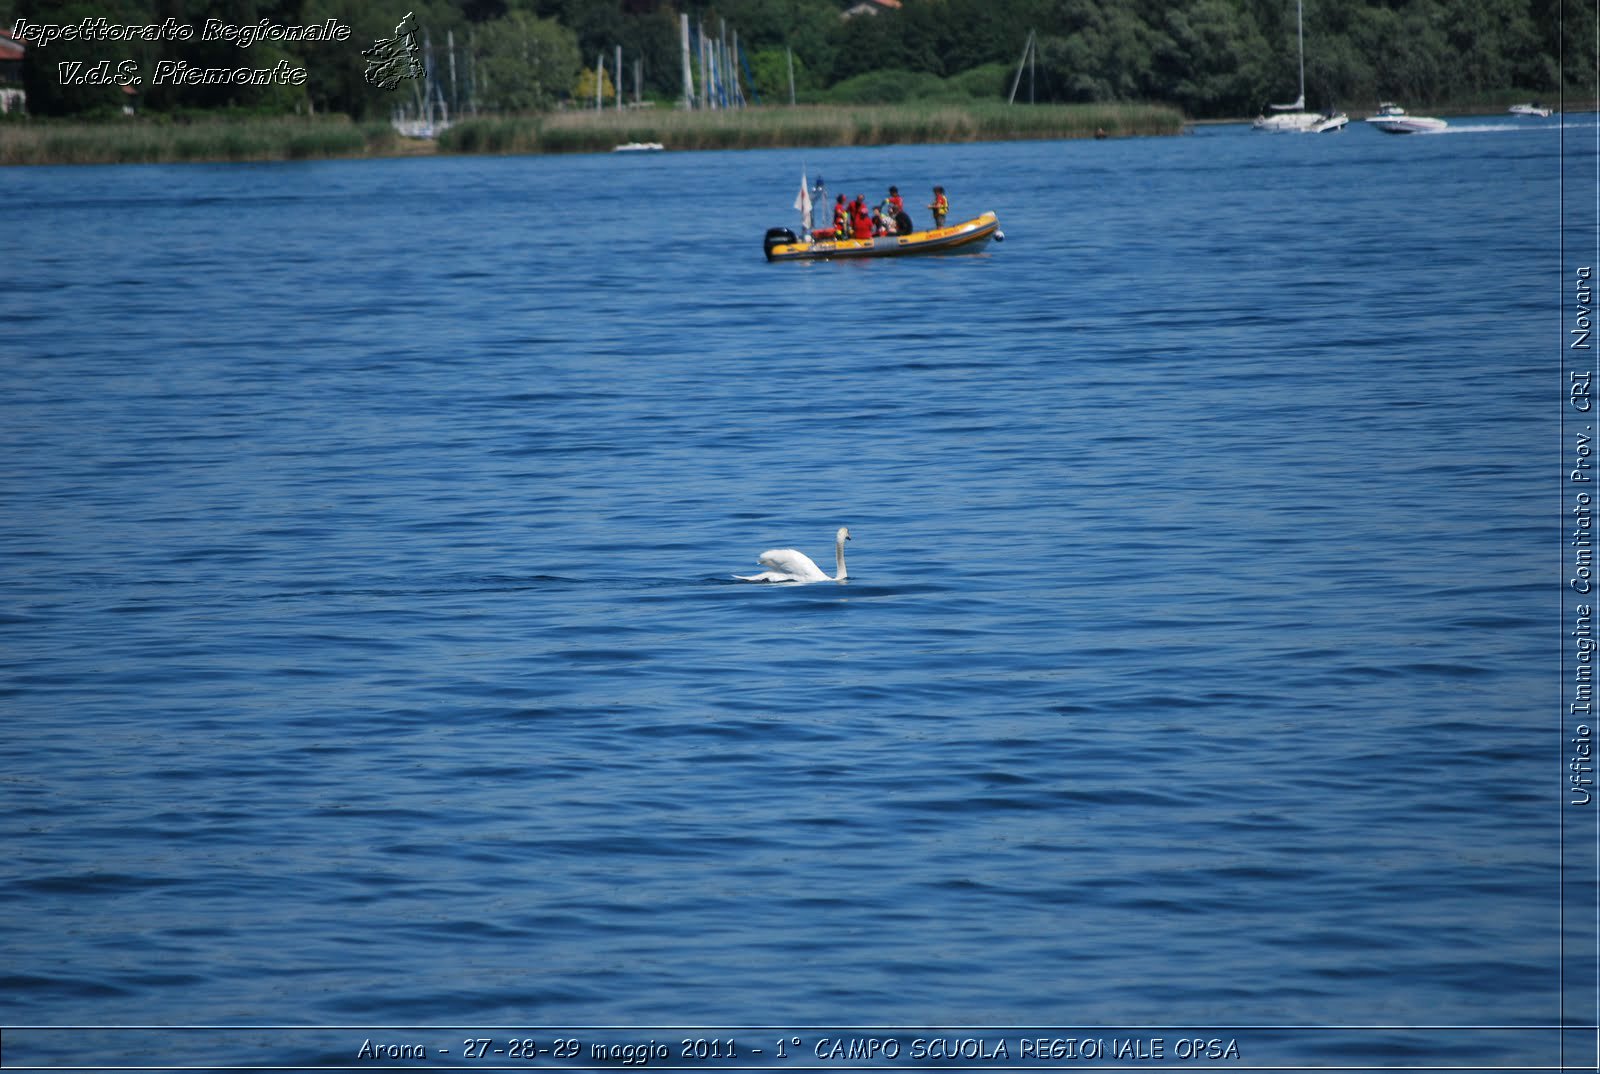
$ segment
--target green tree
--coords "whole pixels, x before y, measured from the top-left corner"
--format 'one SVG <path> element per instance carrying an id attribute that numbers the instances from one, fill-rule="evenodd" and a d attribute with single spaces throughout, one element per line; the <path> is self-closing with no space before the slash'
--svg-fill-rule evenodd
<path id="1" fill-rule="evenodd" d="M 1371 66 L 1371 100 L 1392 99 L 1408 103 L 1427 102 L 1448 94 L 1452 76 L 1447 64 L 1448 42 L 1430 4 L 1414 3 L 1403 10 L 1375 7 L 1368 9 L 1363 19 L 1352 27 L 1351 41 L 1355 49 L 1370 59 Z M 1313 71 L 1324 74 L 1318 52 L 1308 55 L 1308 79 Z"/>
<path id="2" fill-rule="evenodd" d="M 137 64 L 142 51 L 134 43 L 57 40 L 44 47 L 28 47 L 24 55 L 22 77 L 29 113 L 36 115 L 59 116 L 118 116 L 131 97 L 113 81 L 119 77 L 128 82 L 134 74 L 142 75 L 141 91 L 149 82 L 152 72 L 145 67 L 135 71 L 120 66 L 125 63 Z M 138 5 L 74 3 L 58 7 L 41 4 L 23 7 L 19 15 L 35 22 L 76 23 L 87 17 L 103 17 L 113 22 L 146 21 Z M 79 82 L 84 77 L 102 78 L 110 84 Z"/>
<path id="3" fill-rule="evenodd" d="M 1154 95 L 1178 105 L 1188 114 L 1198 116 L 1247 115 L 1260 104 L 1266 77 L 1263 58 L 1267 51 L 1261 35 L 1232 0 L 1194 0 L 1167 13 L 1164 26 L 1166 40 L 1157 55 L 1157 82 Z"/>
<path id="4" fill-rule="evenodd" d="M 555 21 L 518 11 L 487 24 L 478 33 L 479 107 L 502 111 L 530 111 L 550 108 L 577 83 L 582 66 L 575 33 Z"/>
<path id="5" fill-rule="evenodd" d="M 1039 66 L 1056 96 L 1071 101 L 1135 100 L 1153 96 L 1156 57 L 1173 49 L 1170 40 L 1129 8 L 1100 3 L 1095 0 L 1062 0 L 1055 13 L 1055 22 L 1065 33 L 1040 37 L 1038 44 Z"/>
<path id="6" fill-rule="evenodd" d="M 368 84 L 365 78 L 366 59 L 361 53 L 380 39 L 393 37 L 396 26 L 409 7 L 398 12 L 387 9 L 380 10 L 368 0 L 306 0 L 301 17 L 305 23 L 322 23 L 331 18 L 351 29 L 350 40 L 345 42 L 305 43 L 296 45 L 308 71 L 307 91 L 312 109 L 320 113 L 341 113 L 360 119 L 375 116 L 386 117 L 399 101 L 401 92 L 410 96 L 412 89 L 405 84 L 390 92 Z"/>
<path id="7" fill-rule="evenodd" d="M 1577 96 L 1592 99 L 1597 89 L 1595 65 L 1579 58 L 1590 57 L 1600 31 L 1596 24 L 1600 15 L 1592 5 L 1578 0 L 1535 0 L 1531 12 L 1535 25 L 1542 29 L 1540 55 L 1541 81 L 1529 81 L 1528 88 L 1553 91 L 1561 87 Z M 1558 58 L 1564 55 L 1566 59 L 1564 70 Z"/>
<path id="8" fill-rule="evenodd" d="M 1456 69 L 1463 89 L 1474 93 L 1509 88 L 1518 84 L 1519 77 L 1528 67 L 1528 59 L 1538 51 L 1538 34 L 1525 0 L 1450 0 L 1445 5 L 1447 16 L 1445 34 L 1449 49 L 1460 59 Z"/>
<path id="9" fill-rule="evenodd" d="M 756 52 L 749 57 L 756 89 L 766 104 L 787 104 L 789 100 L 790 53 L 785 48 L 767 48 Z M 792 59 L 794 81 L 797 98 L 802 99 L 818 87 L 816 78 L 801 55 L 794 55 Z"/>
<path id="10" fill-rule="evenodd" d="M 939 0 L 927 8 L 927 16 L 935 22 L 941 33 L 938 44 L 946 77 L 988 63 L 1009 63 L 1014 71 L 1029 32 L 1045 29 L 1041 6 L 1030 2 L 996 3 L 992 0 Z"/>
<path id="11" fill-rule="evenodd" d="M 876 15 L 859 15 L 841 22 L 833 34 L 836 45 L 833 78 L 837 82 L 881 71 L 923 71 L 930 58 L 910 42 L 906 33 L 908 21 L 899 13 L 885 13 Z"/>
<path id="12" fill-rule="evenodd" d="M 624 21 L 621 34 L 616 43 L 622 45 L 624 56 L 624 93 L 632 93 L 632 65 L 636 60 L 641 62 L 645 93 L 675 98 L 681 95 L 682 84 L 680 54 L 680 35 L 677 15 L 669 8 L 660 8 L 655 11 L 629 17 Z"/>

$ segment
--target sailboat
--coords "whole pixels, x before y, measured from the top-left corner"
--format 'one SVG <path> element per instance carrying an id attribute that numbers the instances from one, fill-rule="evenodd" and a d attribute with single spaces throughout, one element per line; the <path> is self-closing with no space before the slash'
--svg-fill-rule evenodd
<path id="1" fill-rule="evenodd" d="M 451 126 L 448 104 L 436 77 L 430 38 L 424 30 L 424 58 L 422 66 L 422 86 L 413 88 L 417 96 L 415 117 L 408 116 L 404 105 L 397 107 L 392 114 L 391 125 L 403 137 L 428 140 L 434 139 Z M 452 34 L 450 40 L 450 54 L 452 89 L 454 88 L 454 47 Z"/>
<path id="2" fill-rule="evenodd" d="M 1255 130 L 1278 133 L 1321 133 L 1341 130 L 1349 123 L 1349 117 L 1341 112 L 1318 113 L 1306 110 L 1305 99 L 1304 53 L 1302 0 L 1297 0 L 1297 36 L 1299 47 L 1299 97 L 1290 104 L 1269 104 L 1269 109 L 1276 114 L 1259 116 L 1251 126 Z"/>

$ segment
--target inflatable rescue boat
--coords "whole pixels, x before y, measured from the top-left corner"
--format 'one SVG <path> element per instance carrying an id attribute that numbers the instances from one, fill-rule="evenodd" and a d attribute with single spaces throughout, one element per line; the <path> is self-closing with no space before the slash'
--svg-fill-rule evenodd
<path id="1" fill-rule="evenodd" d="M 941 228 L 886 235 L 865 239 L 835 239 L 830 236 L 805 238 L 798 236 L 789 228 L 772 228 L 767 231 L 764 243 L 765 257 L 770 261 L 808 259 L 833 259 L 893 256 L 975 250 L 991 239 L 998 242 L 1004 239 L 995 214 L 989 211 L 976 218 Z"/>

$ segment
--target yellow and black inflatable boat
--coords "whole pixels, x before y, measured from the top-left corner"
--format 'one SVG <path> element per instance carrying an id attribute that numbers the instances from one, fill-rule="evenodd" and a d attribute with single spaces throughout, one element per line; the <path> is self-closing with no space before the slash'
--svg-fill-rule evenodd
<path id="1" fill-rule="evenodd" d="M 896 256 L 923 253 L 936 253 L 975 249 L 991 239 L 1003 241 L 996 214 L 989 212 L 970 220 L 937 229 L 912 231 L 902 235 L 887 235 L 868 239 L 810 240 L 798 237 L 788 228 L 769 228 L 764 241 L 765 256 L 769 261 L 811 259 L 833 259 Z"/>

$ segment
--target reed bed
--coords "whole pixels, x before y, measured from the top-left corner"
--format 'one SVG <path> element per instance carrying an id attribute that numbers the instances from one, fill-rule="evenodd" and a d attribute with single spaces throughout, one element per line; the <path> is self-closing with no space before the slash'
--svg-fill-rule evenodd
<path id="1" fill-rule="evenodd" d="M 388 123 L 355 124 L 344 118 L 275 117 L 239 119 L 204 119 L 189 123 L 130 120 L 89 123 L 30 121 L 0 123 L 0 165 L 34 164 L 142 163 L 279 160 L 384 155 L 400 151 L 399 138 Z"/>
<path id="2" fill-rule="evenodd" d="M 627 142 L 657 142 L 674 151 L 801 146 L 835 146 L 1089 137 L 1103 130 L 1109 136 L 1178 133 L 1184 123 L 1181 114 L 1169 106 L 1140 104 L 1008 106 L 1001 102 L 977 101 L 939 104 L 851 105 L 749 108 L 731 111 L 631 110 L 620 112 L 567 111 L 543 115 L 473 118 L 458 123 L 439 137 L 438 152 L 470 154 L 601 152 Z M 98 122 L 0 121 L 0 165 L 283 160 L 398 155 L 434 151 L 435 145 L 402 138 L 384 121 L 355 124 L 343 117 L 301 117 L 199 118 L 187 123 L 139 118 Z"/>
<path id="3" fill-rule="evenodd" d="M 440 136 L 440 151 L 470 153 L 598 152 L 629 142 L 655 142 L 675 150 L 736 149 L 799 146 L 832 146 L 1091 137 L 1103 131 L 1107 136 L 1176 134 L 1185 122 L 1177 109 L 1158 104 L 1109 104 L 1009 106 L 998 101 L 951 104 L 772 107 L 725 111 L 571 111 L 539 116 L 465 120 Z"/>

